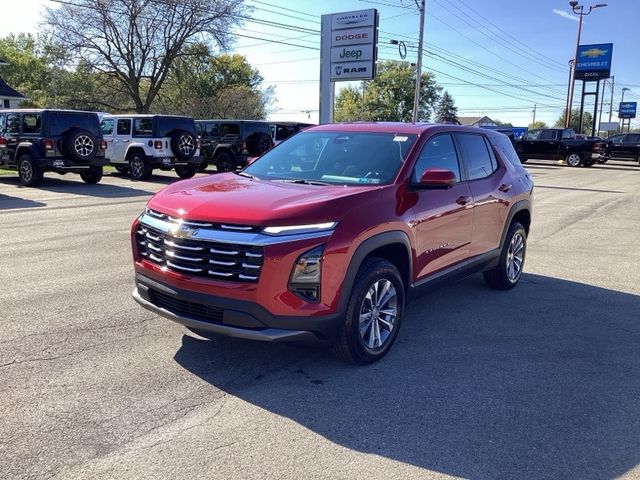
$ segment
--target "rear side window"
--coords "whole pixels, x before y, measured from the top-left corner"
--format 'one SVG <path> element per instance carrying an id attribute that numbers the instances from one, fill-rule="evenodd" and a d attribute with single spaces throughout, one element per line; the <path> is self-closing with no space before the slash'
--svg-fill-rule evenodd
<path id="1" fill-rule="evenodd" d="M 220 124 L 220 136 L 233 135 L 240 135 L 240 128 L 238 124 L 226 123 L 222 123 L 224 124 Z"/>
<path id="2" fill-rule="evenodd" d="M 495 164 L 489 151 L 483 135 L 462 133 L 456 135 L 456 139 L 461 151 L 463 160 L 467 168 L 469 180 L 481 179 L 489 176 L 497 169 L 497 165 Z"/>
<path id="3" fill-rule="evenodd" d="M 23 134 L 39 134 L 41 131 L 41 115 L 36 113 L 32 114 L 23 114 Z"/>
<path id="4" fill-rule="evenodd" d="M 184 117 L 165 117 L 159 116 L 155 118 L 156 126 L 155 137 L 168 137 L 172 135 L 175 130 L 184 130 L 188 132 L 195 133 L 195 123 L 192 118 Z"/>
<path id="5" fill-rule="evenodd" d="M 54 136 L 61 135 L 71 129 L 81 129 L 86 130 L 96 136 L 100 135 L 99 123 L 97 114 L 69 112 L 50 112 L 47 117 L 47 128 L 49 131 L 49 135 Z"/>
<path id="6" fill-rule="evenodd" d="M 6 133 L 15 135 L 19 134 L 20 119 L 18 114 L 8 114 L 6 121 Z"/>
<path id="7" fill-rule="evenodd" d="M 279 141 L 281 141 L 296 133 L 297 131 L 296 127 L 294 126 L 282 125 L 277 125 L 276 130 L 276 135 L 275 139 Z"/>
<path id="8" fill-rule="evenodd" d="M 5 116 L 1 114 L 0 115 L 0 134 L 4 133 L 5 121 Z"/>
<path id="9" fill-rule="evenodd" d="M 515 166 L 520 166 L 521 163 L 511 141 L 506 137 L 496 135 L 491 137 L 490 140 L 492 144 L 500 153 L 504 159 L 510 163 Z"/>
<path id="10" fill-rule="evenodd" d="M 129 119 L 118 119 L 117 122 L 117 135 L 129 135 L 131 132 L 131 120 Z"/>
<path id="11" fill-rule="evenodd" d="M 104 135 L 112 135 L 113 133 L 114 127 L 114 123 L 115 123 L 113 119 L 103 119 L 101 123 L 101 130 Z"/>
<path id="12" fill-rule="evenodd" d="M 212 138 L 218 136 L 218 128 L 217 124 L 213 123 L 207 123 L 205 126 L 204 132 L 204 136 L 210 138 Z"/>
<path id="13" fill-rule="evenodd" d="M 133 137 L 152 137 L 153 131 L 153 118 L 135 118 L 133 122 Z"/>
<path id="14" fill-rule="evenodd" d="M 540 132 L 539 139 L 542 140 L 558 140 L 558 137 L 559 131 L 555 130 L 541 130 Z"/>
<path id="15" fill-rule="evenodd" d="M 566 129 L 568 130 L 563 130 L 562 135 L 562 139 L 572 139 L 576 137 L 575 131 L 571 129 Z M 583 137 L 586 138 L 586 136 Z"/>
<path id="16" fill-rule="evenodd" d="M 431 168 L 436 169 L 443 169 L 452 171 L 455 175 L 457 183 L 461 178 L 459 164 L 454 143 L 450 135 L 446 134 L 441 134 L 433 137 L 425 144 L 416 163 L 412 181 L 417 182 L 427 169 Z"/>

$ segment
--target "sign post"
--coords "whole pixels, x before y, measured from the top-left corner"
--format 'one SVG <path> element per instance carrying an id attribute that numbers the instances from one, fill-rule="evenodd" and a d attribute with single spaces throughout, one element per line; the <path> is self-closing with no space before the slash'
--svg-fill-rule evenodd
<path id="1" fill-rule="evenodd" d="M 335 90 L 335 82 L 340 81 L 370 80 L 375 78 L 375 64 L 377 56 L 377 37 L 378 15 L 376 9 L 363 10 L 323 15 L 321 21 L 321 55 L 319 124 L 330 123 L 333 119 L 333 110 Z"/>
<path id="2" fill-rule="evenodd" d="M 632 119 L 636 118 L 637 102 L 620 102 L 619 106 L 618 117 L 622 120 L 621 133 L 624 133 L 625 122 L 627 126 L 627 133 L 630 129 L 631 118 Z M 627 120 L 627 122 L 624 121 Z"/>

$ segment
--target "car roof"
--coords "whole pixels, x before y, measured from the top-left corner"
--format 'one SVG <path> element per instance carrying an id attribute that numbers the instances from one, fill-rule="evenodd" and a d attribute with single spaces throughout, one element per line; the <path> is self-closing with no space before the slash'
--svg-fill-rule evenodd
<path id="1" fill-rule="evenodd" d="M 38 109 L 36 108 L 31 108 L 29 109 L 4 109 L 0 110 L 0 113 L 44 113 L 42 112 L 70 113 L 97 114 L 96 112 L 78 110 L 66 109 L 58 109 L 42 108 Z"/>
<path id="2" fill-rule="evenodd" d="M 236 119 L 200 119 L 194 121 L 199 122 L 216 122 L 237 123 L 245 123 L 249 122 L 254 123 L 260 123 L 269 124 L 269 122 L 262 120 L 256 120 Z"/>
<path id="3" fill-rule="evenodd" d="M 192 117 L 185 116 L 181 115 L 177 115 L 155 114 L 103 114 L 103 118 L 109 117 L 110 118 L 148 118 L 152 117 L 175 118 L 181 118 L 192 119 Z"/>
<path id="4" fill-rule="evenodd" d="M 420 135 L 426 132 L 433 133 L 444 131 L 448 131 L 474 133 L 482 133 L 488 135 L 502 135 L 501 133 L 490 130 L 474 127 L 449 124 L 427 123 L 380 122 L 355 122 L 351 123 L 340 123 L 324 124 L 307 128 L 305 132 L 320 131 L 334 131 L 357 132 L 384 133 L 407 134 L 413 134 Z"/>

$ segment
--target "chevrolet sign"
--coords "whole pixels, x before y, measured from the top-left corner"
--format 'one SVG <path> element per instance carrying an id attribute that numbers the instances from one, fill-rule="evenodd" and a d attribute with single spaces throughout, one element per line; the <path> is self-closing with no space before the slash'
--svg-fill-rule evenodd
<path id="1" fill-rule="evenodd" d="M 598 80 L 603 78 L 607 78 L 610 76 L 612 56 L 613 44 L 598 44 L 596 45 L 580 45 L 578 48 L 576 61 L 575 76 L 576 79 L 591 80 Z"/>

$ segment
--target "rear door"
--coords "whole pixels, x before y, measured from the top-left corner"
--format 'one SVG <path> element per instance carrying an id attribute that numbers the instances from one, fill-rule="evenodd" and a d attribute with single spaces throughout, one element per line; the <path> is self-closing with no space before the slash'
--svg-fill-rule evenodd
<path id="1" fill-rule="evenodd" d="M 416 273 L 417 280 L 468 258 L 473 226 L 473 203 L 472 194 L 461 167 L 454 141 L 450 134 L 436 134 L 427 141 L 418 157 L 412 176 L 412 183 L 416 183 L 425 171 L 430 168 L 436 168 L 450 170 L 456 175 L 457 182 L 451 189 L 418 189 L 415 193 L 417 200 L 413 208 L 415 217 Z"/>
<path id="2" fill-rule="evenodd" d="M 499 247 L 503 228 L 510 203 L 508 192 L 512 187 L 505 179 L 506 169 L 499 164 L 485 135 L 472 133 L 456 133 L 454 136 L 467 173 L 468 184 L 473 197 L 474 207 L 472 240 L 468 250 L 471 257 L 486 253 Z"/>
<path id="3" fill-rule="evenodd" d="M 125 162 L 126 158 L 127 150 L 131 141 L 132 118 L 117 118 L 115 126 L 115 135 L 113 138 L 113 152 L 112 161 L 115 159 L 119 163 Z"/>
<path id="4" fill-rule="evenodd" d="M 620 147 L 620 151 L 619 158 L 630 159 L 636 159 L 640 153 L 640 134 L 627 134 L 624 138 Z"/>
<path id="5" fill-rule="evenodd" d="M 548 130 L 541 130 L 538 142 L 536 151 L 538 158 L 545 159 L 556 159 L 559 153 L 561 144 L 561 130 L 550 129 Z"/>

